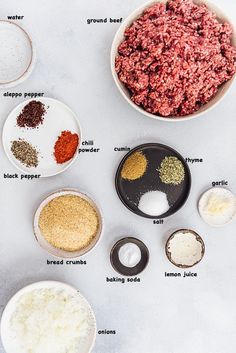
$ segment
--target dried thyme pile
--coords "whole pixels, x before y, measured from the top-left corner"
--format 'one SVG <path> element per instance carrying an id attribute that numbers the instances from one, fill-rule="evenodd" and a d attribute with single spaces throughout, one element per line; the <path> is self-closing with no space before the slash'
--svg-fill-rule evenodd
<path id="1" fill-rule="evenodd" d="M 13 152 L 14 157 L 27 167 L 37 167 L 38 165 L 38 152 L 31 144 L 26 141 L 22 139 L 20 139 L 12 142 L 11 149 L 12 154 Z"/>
<path id="2" fill-rule="evenodd" d="M 165 157 L 161 164 L 160 168 L 158 169 L 160 178 L 163 183 L 168 184 L 178 185 L 181 184 L 184 179 L 185 175 L 185 172 L 184 167 L 181 161 L 176 157 L 171 156 L 169 157 Z"/>

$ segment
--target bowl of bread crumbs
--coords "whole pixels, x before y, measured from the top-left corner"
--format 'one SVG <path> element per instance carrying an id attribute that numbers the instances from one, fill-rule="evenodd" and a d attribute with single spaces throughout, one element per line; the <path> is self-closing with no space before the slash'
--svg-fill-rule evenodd
<path id="1" fill-rule="evenodd" d="M 50 194 L 47 198 L 42 201 L 35 214 L 34 219 L 34 232 L 36 239 L 42 248 L 54 256 L 61 258 L 76 258 L 83 255 L 92 249 L 97 243 L 101 236 L 102 228 L 102 216 L 100 211 L 94 201 L 85 194 L 73 189 L 63 189 Z"/>

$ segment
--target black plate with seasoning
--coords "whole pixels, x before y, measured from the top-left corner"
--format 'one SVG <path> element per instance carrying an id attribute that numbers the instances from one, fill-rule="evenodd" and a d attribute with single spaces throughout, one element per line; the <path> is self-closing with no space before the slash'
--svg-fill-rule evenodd
<path id="1" fill-rule="evenodd" d="M 126 276 L 135 276 L 141 273 L 146 267 L 149 261 L 149 251 L 145 244 L 143 242 L 136 238 L 132 237 L 127 237 L 122 239 L 121 239 L 117 242 L 115 244 L 112 248 L 110 255 L 110 259 L 112 266 L 116 272 L 117 271 L 120 274 Z M 119 251 L 123 245 L 127 244 L 128 243 L 132 243 L 138 246 L 141 252 L 141 258 L 139 262 L 136 266 L 132 267 L 127 267 L 122 264 L 119 258 Z"/>
<path id="2" fill-rule="evenodd" d="M 156 143 L 149 143 L 138 146 L 125 155 L 118 167 L 115 180 L 116 189 L 120 199 L 129 210 L 142 217 L 153 219 L 158 219 L 165 218 L 174 214 L 184 205 L 189 195 L 191 187 L 191 175 L 190 170 L 184 158 L 175 150 L 165 145 Z M 169 204 L 169 208 L 165 213 L 154 216 L 143 212 L 138 208 L 141 196 L 150 191 L 160 191 L 161 193 L 165 193 Z M 183 174 L 183 180 L 177 185 L 170 183 L 168 184 L 162 181 L 160 175 L 164 175 L 164 173 L 160 174 L 161 164 L 167 156 L 167 159 L 173 158 L 181 162 L 181 166 Z M 138 156 L 137 164 L 133 157 L 132 166 L 127 168 L 127 160 L 134 155 Z M 135 174 L 131 167 L 135 167 L 136 175 L 142 175 L 142 168 L 145 168 L 143 175 L 135 179 Z M 124 166 L 126 166 L 125 171 L 125 178 L 121 176 L 124 174 Z M 146 163 L 146 169 L 143 159 L 144 156 Z M 127 179 L 127 175 L 131 178 L 133 179 Z M 140 168 L 136 168 L 138 164 Z"/>

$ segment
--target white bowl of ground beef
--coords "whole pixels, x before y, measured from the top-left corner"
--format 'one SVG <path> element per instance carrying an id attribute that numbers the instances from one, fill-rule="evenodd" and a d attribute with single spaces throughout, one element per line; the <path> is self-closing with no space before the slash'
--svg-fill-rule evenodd
<path id="1" fill-rule="evenodd" d="M 222 11 L 213 4 L 207 1 L 195 0 L 161 0 L 157 1 L 150 1 L 132 13 L 123 23 L 116 34 L 112 45 L 111 56 L 112 75 L 119 90 L 124 97 L 136 110 L 149 117 L 166 121 L 182 121 L 197 117 L 205 113 L 215 106 L 225 95 L 235 78 L 236 66 L 236 38 L 232 23 Z"/>

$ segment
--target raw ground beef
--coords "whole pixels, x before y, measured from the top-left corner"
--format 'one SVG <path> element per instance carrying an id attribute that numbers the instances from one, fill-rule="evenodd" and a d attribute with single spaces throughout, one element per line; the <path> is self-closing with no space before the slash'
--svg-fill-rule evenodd
<path id="1" fill-rule="evenodd" d="M 232 29 L 228 23 L 220 23 L 214 14 L 204 5 L 196 5 L 190 0 L 171 0 L 166 4 L 158 3 L 145 10 L 141 17 L 134 22 L 125 32 L 125 40 L 119 45 L 115 66 L 119 79 L 130 91 L 132 101 L 148 112 L 165 117 L 172 116 L 185 116 L 195 112 L 215 95 L 220 85 L 232 78 L 236 71 L 235 65 L 236 59 L 236 49 L 231 45 Z"/>

